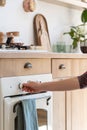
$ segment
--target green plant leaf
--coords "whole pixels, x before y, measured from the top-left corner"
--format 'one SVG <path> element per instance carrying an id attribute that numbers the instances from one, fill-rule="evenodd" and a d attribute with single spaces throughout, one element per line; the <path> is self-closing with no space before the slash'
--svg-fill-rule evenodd
<path id="1" fill-rule="evenodd" d="M 75 30 L 71 28 L 70 32 L 69 33 L 72 39 L 73 39 L 74 35 L 76 32 Z"/>
<path id="2" fill-rule="evenodd" d="M 74 39 L 72 45 L 73 45 L 73 49 L 75 49 L 76 48 L 78 43 L 77 39 Z"/>
<path id="3" fill-rule="evenodd" d="M 66 33 L 62 33 L 64 34 L 62 35 L 69 34 L 69 32 L 64 32 Z"/>
<path id="4" fill-rule="evenodd" d="M 84 24 L 85 23 L 87 22 L 87 9 L 84 9 L 81 15 L 81 20 Z"/>

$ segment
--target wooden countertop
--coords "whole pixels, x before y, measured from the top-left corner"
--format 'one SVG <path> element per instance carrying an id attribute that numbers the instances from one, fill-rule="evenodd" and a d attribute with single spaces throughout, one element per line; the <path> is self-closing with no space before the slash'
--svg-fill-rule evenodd
<path id="1" fill-rule="evenodd" d="M 51 52 L 37 51 L 22 50 L 5 50 L 7 51 L 3 50 L 1 51 L 0 52 L 0 58 L 87 58 L 87 54 L 81 53 L 83 54 L 75 53 L 55 53 Z"/>

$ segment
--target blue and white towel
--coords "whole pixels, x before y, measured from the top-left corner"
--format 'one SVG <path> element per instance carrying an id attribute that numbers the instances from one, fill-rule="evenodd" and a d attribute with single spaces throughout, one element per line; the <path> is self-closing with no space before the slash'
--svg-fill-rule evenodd
<path id="1" fill-rule="evenodd" d="M 21 102 L 17 104 L 16 109 L 17 117 L 16 115 L 15 122 L 15 130 L 38 130 L 38 120 L 37 115 L 36 104 L 34 99 L 25 99 L 27 100 L 22 100 Z"/>
<path id="2" fill-rule="evenodd" d="M 24 130 L 38 130 L 38 124 L 37 115 L 36 104 L 34 99 L 26 99 L 28 100 L 23 100 L 22 102 L 24 117 Z"/>

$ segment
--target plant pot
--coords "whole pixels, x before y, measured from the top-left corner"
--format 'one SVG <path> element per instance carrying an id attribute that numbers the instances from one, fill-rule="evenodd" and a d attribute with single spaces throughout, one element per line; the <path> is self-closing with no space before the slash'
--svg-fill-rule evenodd
<path id="1" fill-rule="evenodd" d="M 81 46 L 81 50 L 83 53 L 87 53 L 87 46 Z"/>
<path id="2" fill-rule="evenodd" d="M 72 51 L 74 53 L 82 53 L 80 46 L 80 43 L 78 42 L 77 46 L 74 50 L 73 48 Z"/>

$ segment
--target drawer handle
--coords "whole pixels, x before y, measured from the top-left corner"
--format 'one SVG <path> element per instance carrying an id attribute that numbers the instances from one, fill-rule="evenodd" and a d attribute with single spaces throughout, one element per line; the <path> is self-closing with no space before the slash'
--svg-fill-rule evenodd
<path id="1" fill-rule="evenodd" d="M 25 62 L 24 68 L 32 68 L 32 64 L 28 62 L 26 64 Z"/>
<path id="2" fill-rule="evenodd" d="M 59 69 L 66 69 L 65 65 L 64 64 L 60 64 L 62 65 L 59 65 Z"/>

